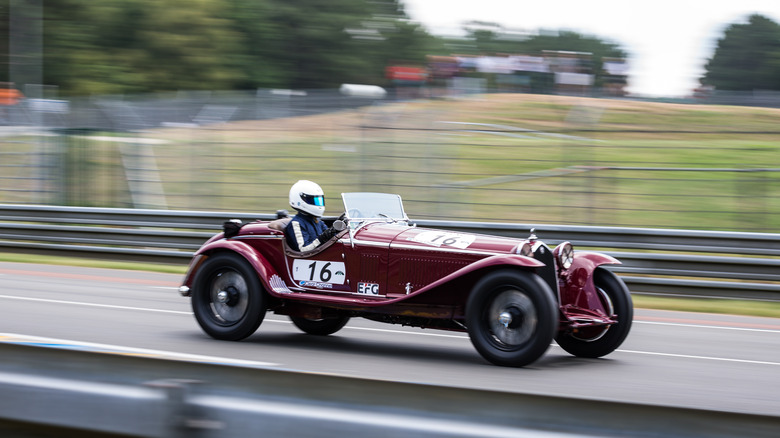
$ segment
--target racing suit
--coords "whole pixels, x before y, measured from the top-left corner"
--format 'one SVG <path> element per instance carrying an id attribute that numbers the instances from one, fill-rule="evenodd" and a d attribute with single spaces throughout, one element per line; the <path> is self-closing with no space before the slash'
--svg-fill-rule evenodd
<path id="1" fill-rule="evenodd" d="M 304 252 L 312 250 L 331 238 L 335 233 L 335 231 L 328 229 L 324 223 L 317 218 L 304 212 L 299 211 L 297 215 L 290 221 L 285 230 L 285 237 L 290 248 L 296 251 Z"/>

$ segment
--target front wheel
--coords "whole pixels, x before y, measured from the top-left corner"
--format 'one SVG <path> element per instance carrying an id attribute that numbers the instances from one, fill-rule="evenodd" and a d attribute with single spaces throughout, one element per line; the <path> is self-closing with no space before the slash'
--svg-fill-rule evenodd
<path id="1" fill-rule="evenodd" d="M 264 317 L 266 309 L 266 299 L 256 272 L 244 258 L 234 253 L 226 253 L 208 257 L 194 278 L 191 303 L 196 320 L 207 334 L 216 339 L 237 341 L 252 335 L 258 328 Z"/>
<path id="2" fill-rule="evenodd" d="M 612 314 L 606 316 L 616 316 L 618 322 L 604 329 L 588 330 L 583 330 L 579 333 L 561 333 L 556 337 L 556 341 L 560 347 L 574 356 L 590 358 L 597 358 L 607 355 L 619 347 L 625 339 L 631 328 L 633 317 L 633 305 L 630 293 L 623 281 L 612 272 L 602 268 L 597 268 L 593 275 L 594 284 L 605 309 Z"/>
<path id="3" fill-rule="evenodd" d="M 466 312 L 466 320 L 469 337 L 476 350 L 488 361 L 497 365 L 518 367 L 526 365 L 538 359 L 549 348 L 559 323 L 556 302 L 552 292 L 549 287 L 539 276 L 529 272 L 521 271 L 502 270 L 488 274 L 476 284 L 467 301 Z"/>
<path id="4" fill-rule="evenodd" d="M 337 317 L 333 318 L 313 319 L 301 317 L 289 316 L 294 325 L 307 334 L 321 336 L 326 336 L 334 333 L 338 331 L 346 325 L 350 318 L 351 317 L 345 316 Z"/>

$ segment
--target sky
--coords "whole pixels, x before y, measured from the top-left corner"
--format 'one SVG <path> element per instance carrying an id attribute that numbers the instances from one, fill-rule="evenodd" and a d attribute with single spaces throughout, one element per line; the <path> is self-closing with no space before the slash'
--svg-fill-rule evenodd
<path id="1" fill-rule="evenodd" d="M 704 72 L 704 65 L 714 52 L 717 42 L 731 23 L 746 23 L 748 15 L 758 13 L 780 23 L 780 0 L 657 0 L 649 1 L 615 0 L 543 0 L 532 1 L 513 0 L 402 0 L 410 17 L 423 25 L 434 35 L 462 35 L 462 23 L 473 20 L 497 23 L 508 29 L 533 32 L 540 30 L 570 30 L 618 43 L 629 55 L 629 92 L 639 95 L 663 97 L 683 97 L 691 94 Z"/>

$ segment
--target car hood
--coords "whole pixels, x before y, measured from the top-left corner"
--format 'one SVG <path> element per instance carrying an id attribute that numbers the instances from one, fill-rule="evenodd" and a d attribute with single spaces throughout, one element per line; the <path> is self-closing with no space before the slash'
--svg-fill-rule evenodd
<path id="1" fill-rule="evenodd" d="M 473 251 L 495 253 L 511 253 L 524 240 L 496 236 L 414 227 L 392 224 L 371 224 L 360 230 L 357 237 L 362 240 L 389 242 L 393 248 L 404 248 L 425 250 L 438 249 L 469 252 Z"/>

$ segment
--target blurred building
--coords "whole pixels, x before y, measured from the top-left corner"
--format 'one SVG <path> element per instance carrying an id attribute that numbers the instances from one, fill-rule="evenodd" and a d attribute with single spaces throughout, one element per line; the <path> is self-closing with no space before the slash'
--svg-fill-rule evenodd
<path id="1" fill-rule="evenodd" d="M 554 74 L 554 79 L 556 91 L 563 94 L 586 94 L 590 92 L 594 84 L 594 74 L 592 54 L 587 52 L 555 51 L 544 51 L 543 54 L 550 64 L 551 69 Z"/>
<path id="2" fill-rule="evenodd" d="M 602 59 L 603 67 L 603 94 L 611 96 L 625 96 L 628 76 L 628 65 L 624 58 L 612 58 L 606 57 Z"/>
<path id="3" fill-rule="evenodd" d="M 544 51 L 540 55 L 517 54 L 496 54 L 476 56 L 470 55 L 440 56 L 428 56 L 427 65 L 427 96 L 440 96 L 450 94 L 463 83 L 465 79 L 483 81 L 482 92 L 488 91 L 543 94 L 551 93 L 581 95 L 603 94 L 609 96 L 625 96 L 628 79 L 628 64 L 624 58 L 603 58 L 600 63 L 595 60 L 592 53 L 567 51 Z M 410 73 L 395 66 L 388 69 L 396 71 L 394 84 L 402 86 L 406 84 L 418 85 L 417 77 L 409 77 Z"/>
<path id="4" fill-rule="evenodd" d="M 448 85 L 450 80 L 460 74 L 462 70 L 461 65 L 457 57 L 453 56 L 437 56 L 429 55 L 427 58 L 427 65 L 429 73 L 428 79 L 429 93 L 430 97 L 439 97 L 448 94 Z"/>

